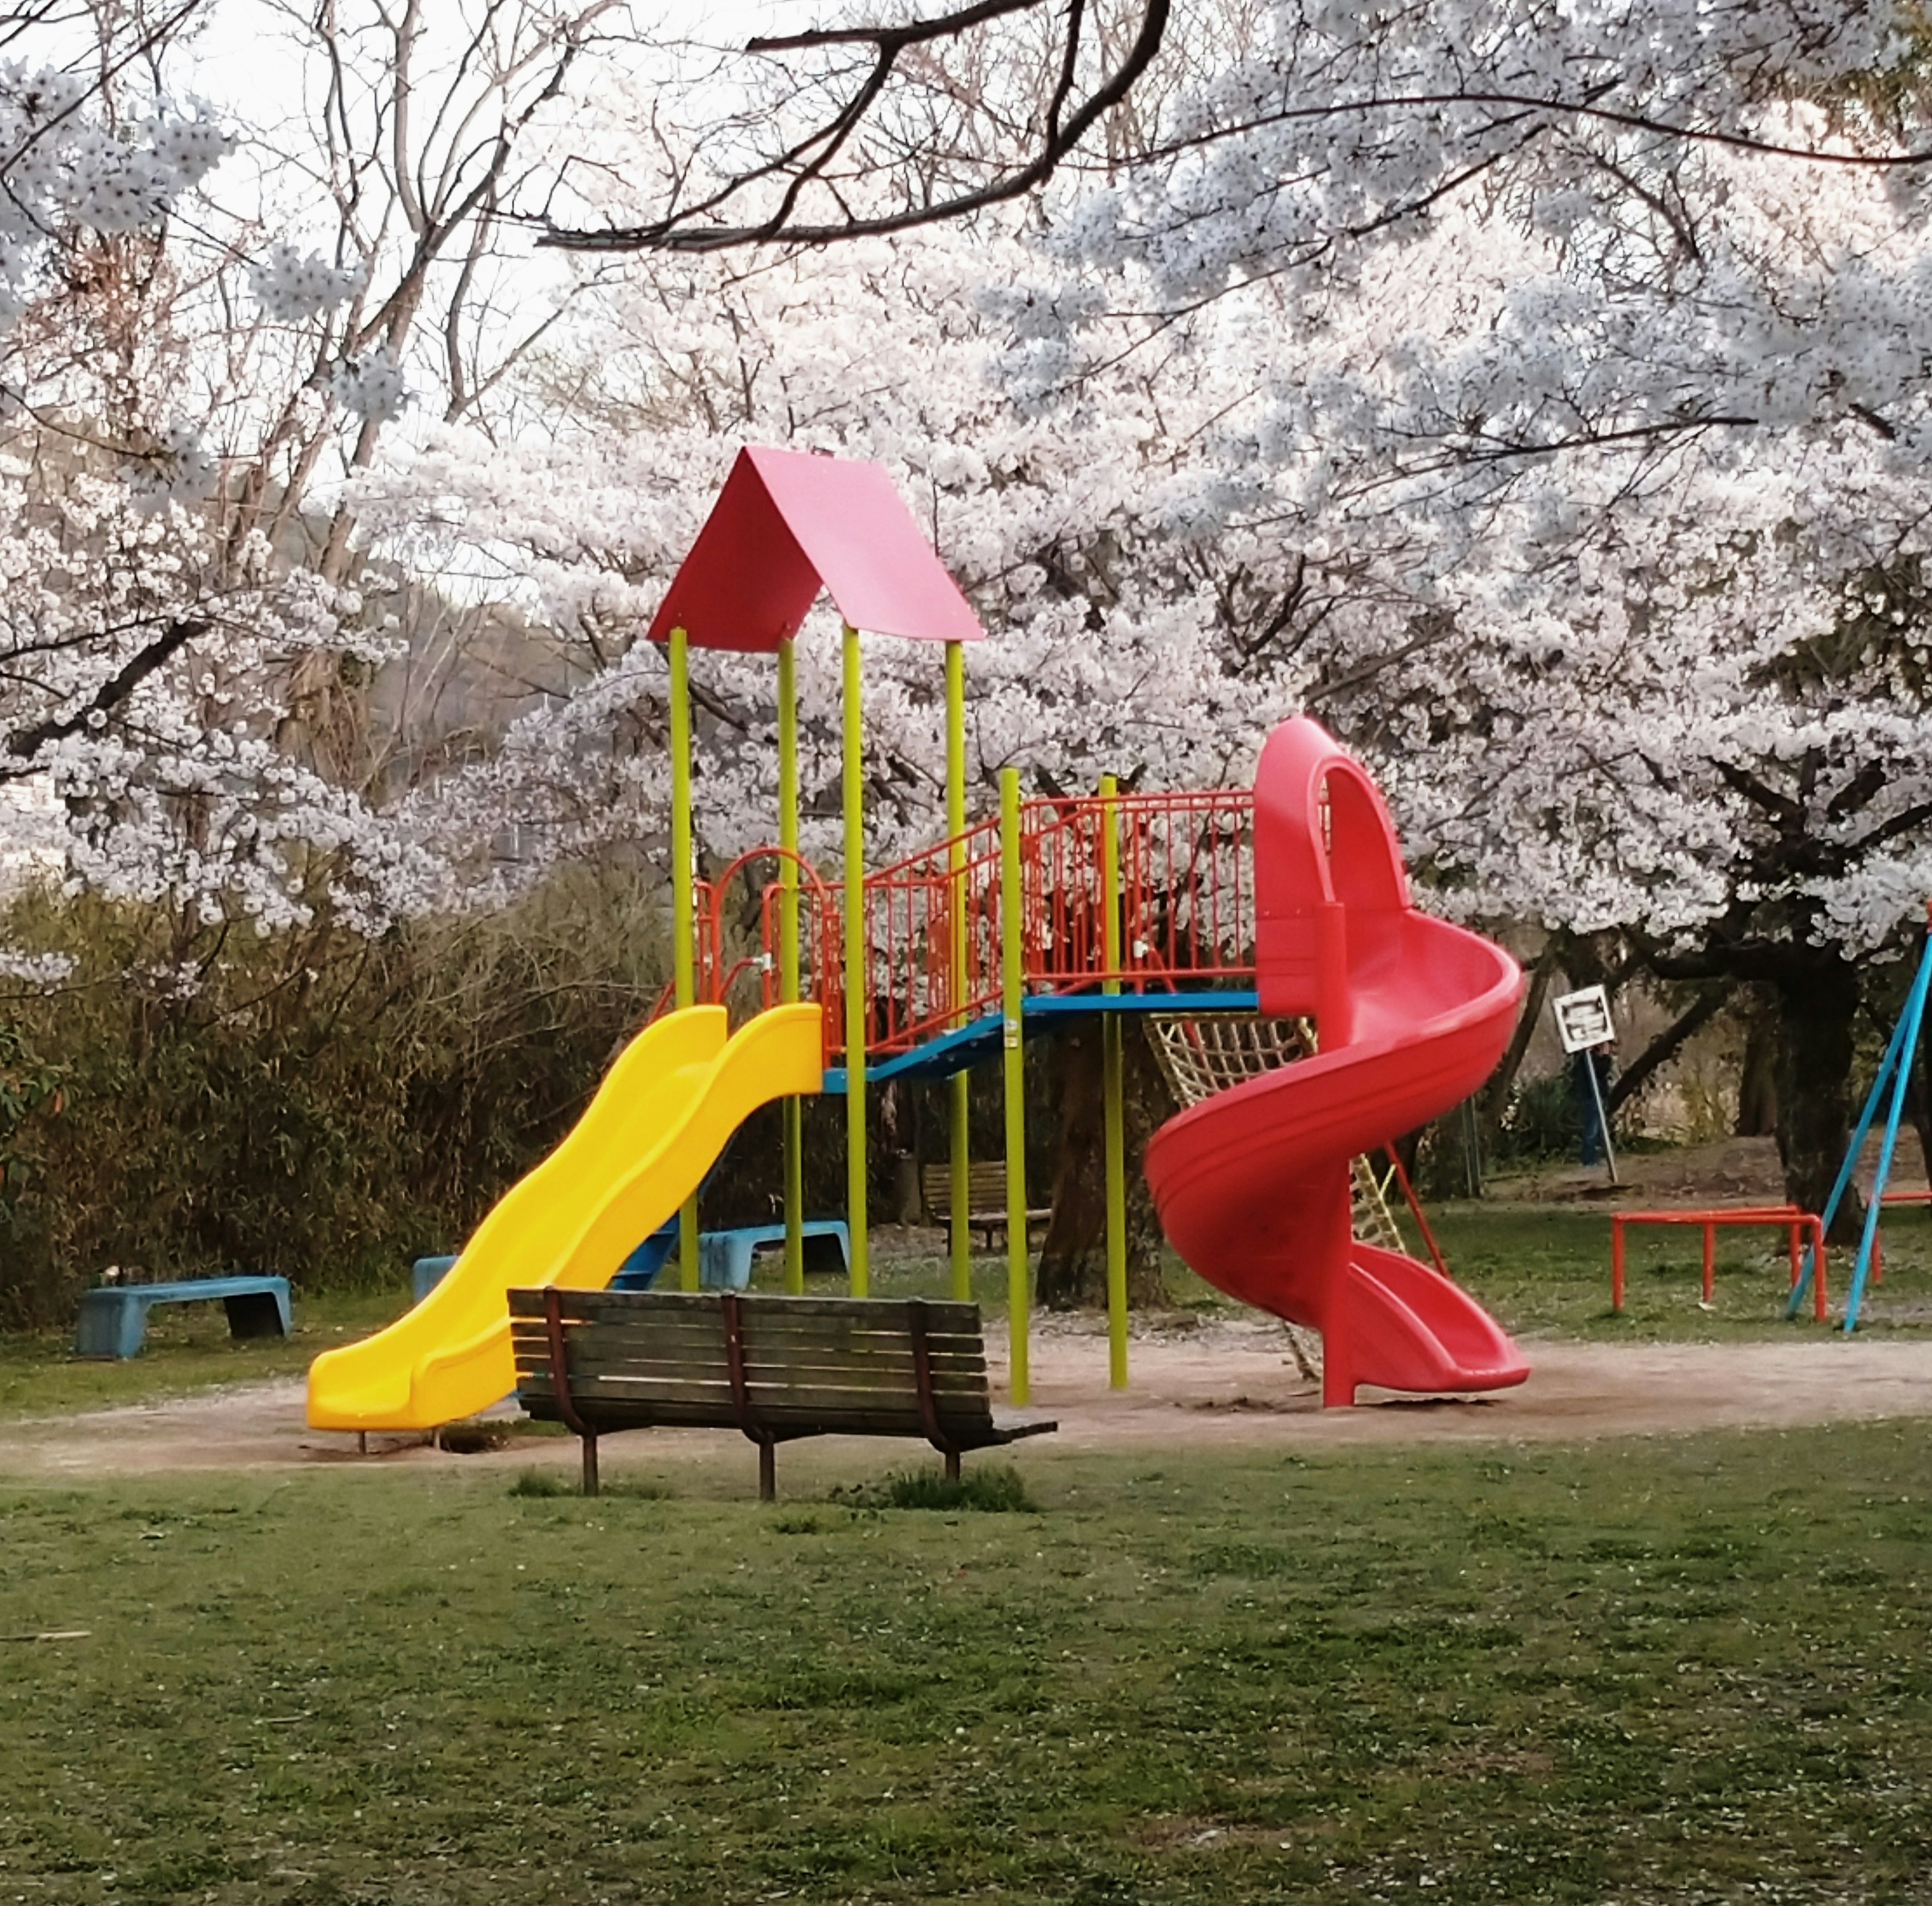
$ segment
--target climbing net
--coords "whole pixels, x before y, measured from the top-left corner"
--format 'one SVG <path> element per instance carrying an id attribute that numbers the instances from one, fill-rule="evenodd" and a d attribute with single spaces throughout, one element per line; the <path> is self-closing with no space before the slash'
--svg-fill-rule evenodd
<path id="1" fill-rule="evenodd" d="M 1314 1028 L 1309 1020 L 1231 1014 L 1190 1015 L 1150 1014 L 1155 1053 L 1182 1107 L 1314 1053 L 1316 1049 Z M 1407 1250 L 1387 1202 L 1384 1185 L 1366 1157 L 1357 1156 L 1352 1164 L 1352 1231 L 1357 1239 L 1400 1252 Z M 1319 1334 L 1284 1323 L 1295 1362 L 1304 1377 L 1313 1379 L 1319 1372 Z"/>

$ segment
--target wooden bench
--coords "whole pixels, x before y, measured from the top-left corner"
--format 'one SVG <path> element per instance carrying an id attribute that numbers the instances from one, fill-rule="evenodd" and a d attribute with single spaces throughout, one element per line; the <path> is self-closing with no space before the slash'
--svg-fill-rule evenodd
<path id="1" fill-rule="evenodd" d="M 158 1283 L 107 1285 L 82 1293 L 77 1319 L 76 1354 L 82 1358 L 125 1359 L 137 1354 L 144 1341 L 148 1311 L 156 1305 L 218 1299 L 224 1303 L 232 1337 L 238 1338 L 288 1335 L 292 1325 L 288 1280 L 278 1275 L 243 1275 Z"/>
<path id="2" fill-rule="evenodd" d="M 993 1249 L 994 1233 L 1004 1236 L 1008 1227 L 1006 1170 L 1004 1161 L 973 1161 L 968 1167 L 968 1230 L 983 1234 L 987 1250 Z M 950 1164 L 943 1162 L 924 1165 L 920 1171 L 921 1198 L 931 1221 L 946 1229 L 950 1249 L 951 1224 L 951 1173 Z M 1025 1214 L 1030 1239 L 1034 1227 L 1044 1225 L 1052 1217 L 1049 1208 L 1029 1208 Z"/>
<path id="3" fill-rule="evenodd" d="M 947 1477 L 957 1480 L 962 1454 L 1054 1430 L 1052 1421 L 996 1422 L 992 1413 L 978 1306 L 967 1302 L 586 1290 L 552 1287 L 512 1290 L 508 1298 L 519 1402 L 532 1419 L 560 1422 L 582 1440 L 584 1493 L 597 1493 L 598 1436 L 622 1429 L 665 1427 L 737 1428 L 759 1448 L 760 1499 L 775 1497 L 775 1447 L 778 1443 L 824 1434 L 922 1437 L 944 1455 Z"/>

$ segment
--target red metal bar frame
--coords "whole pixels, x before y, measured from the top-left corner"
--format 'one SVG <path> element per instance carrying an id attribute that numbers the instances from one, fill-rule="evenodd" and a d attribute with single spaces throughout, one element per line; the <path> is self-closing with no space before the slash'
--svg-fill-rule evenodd
<path id="1" fill-rule="evenodd" d="M 1612 1307 L 1614 1314 L 1623 1311 L 1625 1292 L 1625 1224 L 1696 1225 L 1702 1233 L 1702 1255 L 1701 1284 L 1703 1302 L 1711 1303 L 1714 1290 L 1714 1234 L 1718 1226 L 1774 1224 L 1787 1229 L 1792 1287 L 1796 1287 L 1801 1274 L 1798 1239 L 1801 1232 L 1810 1232 L 1814 1254 L 1814 1315 L 1817 1322 L 1825 1321 L 1827 1308 L 1826 1252 L 1822 1223 L 1817 1215 L 1790 1205 L 1619 1212 L 1611 1214 Z"/>

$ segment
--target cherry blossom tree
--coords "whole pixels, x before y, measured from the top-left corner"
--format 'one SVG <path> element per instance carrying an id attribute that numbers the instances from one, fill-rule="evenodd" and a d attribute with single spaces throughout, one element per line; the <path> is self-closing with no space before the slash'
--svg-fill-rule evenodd
<path id="1" fill-rule="evenodd" d="M 368 682 L 406 647 L 394 571 L 368 575 L 343 490 L 410 409 L 460 416 L 544 333 L 562 293 L 506 294 L 503 202 L 536 162 L 530 149 L 604 4 L 478 0 L 462 9 L 256 8 L 256 50 L 278 76 L 260 101 L 189 104 L 206 72 L 184 6 L 156 28 L 139 11 L 103 4 L 39 16 L 19 49 L 60 51 L 64 64 L 24 64 L 0 76 L 0 134 L 10 191 L 0 232 L 0 489 L 6 505 L 0 610 L 0 778 L 48 788 L 71 880 L 99 891 L 178 906 L 184 939 L 244 920 L 261 931 L 323 922 L 364 934 L 448 899 L 453 874 L 446 857 L 384 812 L 383 750 L 366 722 Z"/>

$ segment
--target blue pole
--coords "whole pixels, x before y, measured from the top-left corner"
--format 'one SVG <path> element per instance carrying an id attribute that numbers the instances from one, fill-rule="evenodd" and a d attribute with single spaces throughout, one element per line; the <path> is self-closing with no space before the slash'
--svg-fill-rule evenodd
<path id="1" fill-rule="evenodd" d="M 1899 1062 L 1906 1030 L 1905 1015 L 1900 1013 L 1849 1144 L 1840 1172 L 1821 1215 L 1820 1230 L 1827 1233 L 1850 1184 L 1864 1143 L 1894 1065 Z M 1814 1272 L 1814 1248 L 1808 1244 L 1805 1248 L 1800 1279 L 1792 1291 L 1786 1308 L 1787 1318 L 1795 1316 L 1808 1289 Z M 1932 961 L 1932 939 L 1928 939 L 1924 959 Z"/>
<path id="2" fill-rule="evenodd" d="M 1932 936 L 1929 937 L 1894 1041 L 1898 1050 L 1891 1104 L 1861 1243 L 1846 1300 L 1844 1329 L 1847 1334 L 1854 1329 L 1869 1266 L 1909 1080 L 1912 1055 L 1916 1052 L 1926 1004 L 1928 983 L 1932 983 Z"/>

